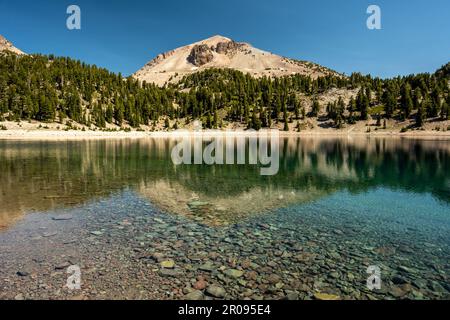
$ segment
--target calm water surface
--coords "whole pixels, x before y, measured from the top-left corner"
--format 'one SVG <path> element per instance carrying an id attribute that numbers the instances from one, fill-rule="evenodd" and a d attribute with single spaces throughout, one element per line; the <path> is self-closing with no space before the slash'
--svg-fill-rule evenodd
<path id="1" fill-rule="evenodd" d="M 0 141 L 0 298 L 109 298 L 176 299 L 197 294 L 206 299 L 222 297 L 206 291 L 192 293 L 199 279 L 224 288 L 225 298 L 250 299 L 311 299 L 327 293 L 345 299 L 444 299 L 450 297 L 450 141 L 433 141 L 390 138 L 320 139 L 307 138 L 285 138 L 280 143 L 280 172 L 274 176 L 260 176 L 258 167 L 247 165 L 173 165 L 169 154 L 176 141 L 161 139 L 55 142 Z M 65 288 L 65 269 L 74 263 L 81 266 L 84 282 L 82 290 L 73 292 Z M 382 289 L 372 291 L 367 288 L 368 266 L 377 266 L 381 269 Z M 174 268 L 162 268 L 161 261 L 174 261 Z"/>

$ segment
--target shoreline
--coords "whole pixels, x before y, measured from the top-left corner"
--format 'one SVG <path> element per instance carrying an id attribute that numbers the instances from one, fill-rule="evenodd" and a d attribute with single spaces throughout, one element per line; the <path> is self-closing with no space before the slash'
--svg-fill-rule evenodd
<path id="1" fill-rule="evenodd" d="M 112 132 L 71 130 L 67 131 L 61 130 L 33 130 L 20 129 L 16 130 L 10 130 L 0 131 L 0 140 L 29 140 L 33 141 L 46 140 L 89 140 L 112 139 L 132 139 L 155 138 L 177 138 L 189 135 L 217 136 L 227 134 L 234 136 L 252 136 L 256 134 L 268 134 L 269 130 L 262 130 L 258 132 L 245 131 L 217 130 L 190 131 L 186 130 L 153 132 L 145 131 L 134 131 L 126 132 L 122 131 Z M 338 138 L 349 137 L 369 137 L 386 138 L 390 137 L 401 138 L 426 139 L 441 140 L 450 140 L 450 131 L 410 131 L 405 133 L 390 131 L 368 132 L 349 131 L 313 130 L 299 132 L 290 132 L 278 131 L 279 137 L 308 137 L 327 138 L 334 137 Z"/>

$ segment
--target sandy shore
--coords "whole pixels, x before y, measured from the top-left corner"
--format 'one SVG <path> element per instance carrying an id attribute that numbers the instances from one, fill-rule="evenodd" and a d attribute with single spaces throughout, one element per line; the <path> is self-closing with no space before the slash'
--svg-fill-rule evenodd
<path id="1" fill-rule="evenodd" d="M 69 130 L 70 131 L 58 130 L 25 130 L 20 129 L 16 130 L 10 130 L 0 131 L 0 140 L 81 140 L 104 139 L 131 139 L 154 138 L 176 138 L 186 136 L 186 134 L 193 135 L 199 134 L 209 136 L 214 136 L 227 134 L 235 136 L 247 136 L 254 135 L 256 132 L 246 131 L 230 131 L 208 130 L 196 132 L 192 131 L 179 131 L 161 132 L 139 131 L 132 131 L 128 132 L 122 131 L 113 132 Z M 398 137 L 411 138 L 438 139 L 450 139 L 450 131 L 411 131 L 404 133 L 389 131 L 381 131 L 368 133 L 356 131 L 332 130 L 311 130 L 300 132 L 288 132 L 278 131 L 280 137 L 332 137 L 344 137 L 348 136 L 353 137 Z M 267 135 L 267 131 L 263 130 L 259 132 Z"/>

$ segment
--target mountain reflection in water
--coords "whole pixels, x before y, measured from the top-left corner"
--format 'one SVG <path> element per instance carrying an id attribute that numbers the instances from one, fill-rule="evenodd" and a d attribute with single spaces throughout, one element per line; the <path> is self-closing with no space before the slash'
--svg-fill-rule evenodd
<path id="1" fill-rule="evenodd" d="M 106 198 L 116 192 L 129 188 L 147 199 L 156 206 L 172 214 L 180 214 L 209 225 L 228 225 L 259 213 L 294 204 L 308 202 L 345 190 L 351 193 L 363 193 L 379 187 L 415 193 L 427 193 L 446 203 L 450 203 L 450 141 L 432 141 L 392 138 L 291 138 L 281 138 L 280 147 L 280 170 L 276 176 L 261 176 L 258 166 L 246 165 L 187 165 L 175 166 L 171 160 L 171 150 L 177 141 L 169 139 L 153 138 L 137 140 L 110 140 L 55 142 L 0 141 L 0 228 L 6 228 L 29 212 L 45 212 L 56 208 L 75 207 L 97 198 Z"/>

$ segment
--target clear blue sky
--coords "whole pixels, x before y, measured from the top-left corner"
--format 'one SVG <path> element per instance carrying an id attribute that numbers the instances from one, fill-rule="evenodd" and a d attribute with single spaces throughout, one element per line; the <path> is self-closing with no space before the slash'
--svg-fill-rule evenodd
<path id="1" fill-rule="evenodd" d="M 62 0 L 33 1 L 11 0 L 0 0 L 0 32 L 22 50 L 29 53 L 51 53 L 61 56 L 68 56 L 118 72 L 128 75 L 137 70 L 159 53 L 218 34 L 230 37 L 238 41 L 246 41 L 259 48 L 289 57 L 313 61 L 347 74 L 356 71 L 384 77 L 421 72 L 431 72 L 450 61 L 450 0 L 371 0 L 317 0 L 313 1 L 293 0 L 229 0 L 225 1 L 207 0 L 122 1 L 112 0 L 93 1 L 81 0 L 66 1 Z M 82 31 L 69 31 L 66 27 L 66 7 L 71 4 L 80 5 L 82 13 Z M 366 10 L 369 4 L 380 5 L 382 12 L 382 30 L 373 31 L 366 29 Z"/>

